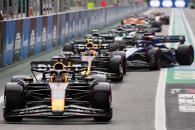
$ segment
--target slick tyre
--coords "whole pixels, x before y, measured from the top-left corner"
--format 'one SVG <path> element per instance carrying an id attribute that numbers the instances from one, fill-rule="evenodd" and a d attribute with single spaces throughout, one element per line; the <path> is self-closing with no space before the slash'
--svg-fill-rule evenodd
<path id="1" fill-rule="evenodd" d="M 181 65 L 191 65 L 193 63 L 194 59 L 194 50 L 192 46 L 190 45 L 185 45 L 183 44 L 179 46 L 176 51 L 176 59 L 180 66 Z"/>
<path id="2" fill-rule="evenodd" d="M 162 23 L 165 25 L 169 25 L 170 23 L 170 17 L 168 16 L 163 16 L 165 17 L 161 18 Z"/>
<path id="3" fill-rule="evenodd" d="M 151 49 L 147 52 L 148 60 L 148 61 L 150 65 L 150 69 L 153 70 L 160 70 L 161 66 L 161 53 L 159 49 L 153 48 Z"/>
<path id="4" fill-rule="evenodd" d="M 110 49 L 111 52 L 116 51 L 120 49 L 120 43 L 118 42 L 113 42 L 115 43 L 111 44 Z"/>
<path id="5" fill-rule="evenodd" d="M 90 77 L 94 78 L 97 82 L 106 82 L 107 80 L 106 75 L 100 74 L 95 74 Z"/>
<path id="6" fill-rule="evenodd" d="M 115 55 L 110 58 L 110 63 L 109 68 L 110 66 L 110 71 L 111 73 L 115 73 L 117 76 L 114 78 L 110 78 L 114 81 L 116 81 L 121 82 L 123 79 L 123 70 L 124 72 L 123 67 L 123 61 L 121 56 L 119 55 Z"/>
<path id="7" fill-rule="evenodd" d="M 20 109 L 24 108 L 24 93 L 23 86 L 20 85 L 16 82 L 10 82 L 6 84 L 5 89 L 4 96 L 4 100 L 5 108 L 3 110 L 3 116 L 5 121 L 22 121 L 23 118 L 21 117 L 17 117 L 11 116 L 11 112 L 16 109 Z"/>
<path id="8" fill-rule="evenodd" d="M 71 43 L 65 43 L 63 47 L 63 52 L 73 52 L 73 44 Z"/>
<path id="9" fill-rule="evenodd" d="M 122 19 L 121 21 L 121 25 L 124 25 L 124 21 Z"/>
<path id="10" fill-rule="evenodd" d="M 115 51 L 115 53 L 114 51 L 112 55 L 114 55 L 112 56 L 118 55 L 122 57 L 123 71 L 124 76 L 125 75 L 127 71 L 126 60 L 126 53 L 122 51 Z"/>
<path id="11" fill-rule="evenodd" d="M 112 102 L 112 96 L 111 87 L 109 83 L 107 82 L 101 82 L 94 86 L 93 93 L 93 100 L 94 98 L 93 104 L 94 108 L 100 109 L 104 110 L 104 114 L 106 115 L 102 116 L 94 116 L 94 120 L 96 121 L 103 122 L 107 122 L 111 120 L 113 115 L 111 104 Z"/>

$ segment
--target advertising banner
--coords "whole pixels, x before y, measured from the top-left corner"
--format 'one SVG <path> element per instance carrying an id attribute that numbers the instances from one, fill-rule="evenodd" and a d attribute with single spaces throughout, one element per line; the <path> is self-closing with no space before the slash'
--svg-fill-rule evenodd
<path id="1" fill-rule="evenodd" d="M 71 12 L 69 15 L 69 22 L 68 26 L 69 24 L 68 35 L 71 40 L 72 39 L 73 27 L 73 17 Z"/>
<path id="2" fill-rule="evenodd" d="M 4 54 L 3 61 L 3 65 L 8 65 L 13 63 L 13 53 L 14 49 L 13 48 L 15 36 L 15 32 L 16 22 L 14 21 L 7 21 L 6 24 L 6 36 L 4 44 L 5 44 L 4 47 L 4 51 L 3 56 Z"/>
<path id="3" fill-rule="evenodd" d="M 77 39 L 79 32 L 79 12 L 76 12 L 75 17 L 75 33 Z"/>
<path id="4" fill-rule="evenodd" d="M 29 46 L 30 32 L 30 19 L 24 19 L 23 22 L 23 28 L 22 33 L 23 33 L 22 37 L 22 41 L 20 51 L 20 60 L 24 60 L 24 59 L 28 58 L 29 52 Z"/>
<path id="5" fill-rule="evenodd" d="M 84 35 L 86 29 L 85 24 L 85 18 L 86 20 L 85 15 L 85 11 L 82 11 L 81 16 L 81 34 Z"/>
<path id="6" fill-rule="evenodd" d="M 53 40 L 55 44 L 55 45 L 59 44 L 60 36 L 61 32 L 60 34 L 61 30 L 60 24 L 61 22 L 61 16 L 63 15 L 57 15 L 57 18 L 56 31 L 54 27 L 53 32 L 55 32 L 55 35 L 53 35 Z"/>
<path id="7" fill-rule="evenodd" d="M 48 16 L 47 21 L 47 38 L 46 51 L 51 51 L 52 47 L 53 48 L 52 44 L 53 32 L 53 16 Z"/>
<path id="8" fill-rule="evenodd" d="M 42 17 L 38 17 L 36 20 L 37 25 L 36 23 L 37 27 L 36 25 L 36 33 L 35 42 L 36 40 L 35 45 L 35 55 L 39 54 L 41 51 L 41 43 L 42 39 L 41 41 L 42 29 Z"/>
<path id="9" fill-rule="evenodd" d="M 65 42 L 65 38 L 66 24 L 66 19 L 65 14 L 62 14 L 61 17 L 61 28 L 60 41 L 60 45 L 63 45 Z"/>
<path id="10" fill-rule="evenodd" d="M 78 24 L 78 33 L 79 31 L 78 37 L 81 37 L 81 33 L 82 23 L 82 12 L 77 13 L 79 14 L 79 18 L 77 19 L 79 19 Z"/>

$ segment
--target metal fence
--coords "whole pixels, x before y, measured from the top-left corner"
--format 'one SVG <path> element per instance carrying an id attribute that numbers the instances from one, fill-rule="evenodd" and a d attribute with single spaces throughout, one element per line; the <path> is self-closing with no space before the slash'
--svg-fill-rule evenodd
<path id="1" fill-rule="evenodd" d="M 133 13 L 137 13 L 146 8 L 144 7 L 117 6 L 119 7 L 112 7 L 102 8 L 91 10 L 76 11 L 51 15 L 35 17 L 19 19 L 9 20 L 0 21 L 0 67 L 6 66 L 19 61 L 26 59 L 30 56 L 39 54 L 44 51 L 51 51 L 55 47 L 61 45 L 74 38 L 79 38 L 90 30 L 92 29 L 106 26 Z"/>
<path id="2" fill-rule="evenodd" d="M 107 4 L 107 6 L 114 6 L 124 4 L 132 4 L 132 1 L 137 1 L 135 0 L 1 0 L 0 3 L 0 12 L 2 9 L 3 14 L 5 19 L 13 19 L 26 17 L 30 17 L 35 16 L 52 14 L 56 13 L 72 11 L 76 11 L 86 9 L 88 9 L 90 3 L 91 4 L 92 2 L 93 7 L 96 8 L 100 7 L 101 6 L 101 2 L 105 1 Z"/>

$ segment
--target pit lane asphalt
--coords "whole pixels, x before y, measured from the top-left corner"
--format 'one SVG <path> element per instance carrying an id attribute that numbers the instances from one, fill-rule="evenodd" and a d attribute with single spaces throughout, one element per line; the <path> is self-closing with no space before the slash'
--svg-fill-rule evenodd
<path id="1" fill-rule="evenodd" d="M 48 130 L 97 130 L 110 130 L 108 129 L 117 130 L 154 130 L 155 104 L 156 89 L 158 81 L 159 73 L 160 71 L 136 70 L 128 72 L 125 76 L 122 83 L 112 83 L 113 95 L 113 102 L 114 114 L 113 118 L 111 122 L 107 123 L 94 122 L 93 119 L 67 119 L 63 120 L 45 119 L 24 119 L 24 121 L 20 123 L 8 123 L 4 122 L 2 115 L 2 110 L 0 110 L 0 130 L 35 130 L 35 129 L 39 130 L 43 129 Z M 30 58 L 30 59 L 20 64 L 16 65 L 4 70 L 1 70 L 0 77 L 0 95 L 3 95 L 4 86 L 7 81 L 9 81 L 12 75 L 21 74 L 30 74 L 30 60 L 43 60 L 50 59 L 54 55 L 56 55 L 59 51 L 59 49 L 51 52 L 34 58 Z M 164 26 L 162 34 L 166 34 L 168 30 L 168 26 Z M 166 9 L 167 14 L 171 10 Z"/>

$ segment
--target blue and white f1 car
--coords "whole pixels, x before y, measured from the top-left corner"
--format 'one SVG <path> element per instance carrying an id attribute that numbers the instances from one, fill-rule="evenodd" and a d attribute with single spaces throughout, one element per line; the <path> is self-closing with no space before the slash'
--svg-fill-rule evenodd
<path id="1" fill-rule="evenodd" d="M 171 35 L 173 36 L 154 36 L 147 40 L 139 40 L 135 42 L 135 46 L 128 47 L 125 49 L 126 53 L 127 65 L 130 68 L 145 68 L 147 67 L 153 70 L 157 70 L 161 68 L 162 67 L 167 67 L 175 65 L 177 63 L 180 65 L 190 65 L 193 63 L 194 57 L 194 50 L 192 46 L 193 45 L 186 45 L 184 44 L 185 40 L 185 36 L 176 36 Z M 179 43 L 178 47 L 176 49 L 174 48 L 170 48 L 166 45 L 169 43 L 175 45 L 177 44 L 175 43 Z"/>

